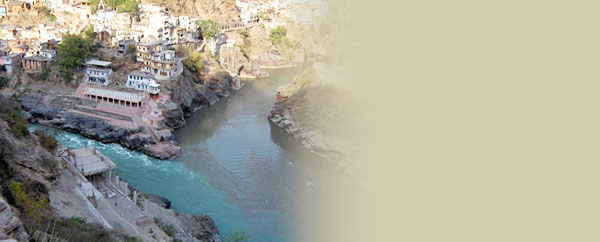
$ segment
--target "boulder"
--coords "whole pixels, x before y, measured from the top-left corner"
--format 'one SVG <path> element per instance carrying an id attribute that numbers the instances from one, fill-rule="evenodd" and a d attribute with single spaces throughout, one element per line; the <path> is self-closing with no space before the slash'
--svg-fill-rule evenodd
<path id="1" fill-rule="evenodd" d="M 171 201 L 168 199 L 159 195 L 153 194 L 147 194 L 149 200 L 154 203 L 160 206 L 161 207 L 168 209 L 171 207 Z"/>

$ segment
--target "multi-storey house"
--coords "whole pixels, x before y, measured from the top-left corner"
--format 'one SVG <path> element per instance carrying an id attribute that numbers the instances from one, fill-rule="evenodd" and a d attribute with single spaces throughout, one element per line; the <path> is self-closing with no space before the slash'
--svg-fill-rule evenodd
<path id="1" fill-rule="evenodd" d="M 135 88 L 133 89 L 144 91 L 152 95 L 157 95 L 160 91 L 160 83 L 158 85 L 151 74 L 137 71 L 134 71 L 129 74 L 127 79 L 126 86 L 130 88 Z"/>
<path id="2" fill-rule="evenodd" d="M 109 84 L 109 77 L 112 73 L 111 62 L 96 60 L 90 60 L 85 63 L 86 68 L 85 69 L 85 82 L 91 84 L 105 85 L 105 86 Z"/>
<path id="3" fill-rule="evenodd" d="M 177 72 L 177 68 L 179 65 L 178 61 L 175 55 L 175 51 L 166 49 L 162 42 L 156 41 L 148 43 L 138 43 L 136 50 L 137 50 L 137 61 L 142 62 L 142 66 L 141 71 L 152 74 L 157 79 L 166 79 L 174 76 Z"/>

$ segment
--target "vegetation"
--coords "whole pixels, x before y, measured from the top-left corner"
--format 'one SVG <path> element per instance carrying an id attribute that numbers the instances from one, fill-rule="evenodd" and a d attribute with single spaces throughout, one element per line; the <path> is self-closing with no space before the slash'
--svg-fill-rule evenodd
<path id="1" fill-rule="evenodd" d="M 80 66 L 83 61 L 91 56 L 92 41 L 79 35 L 68 34 L 63 37 L 63 40 L 58 46 L 56 59 L 59 67 L 59 71 L 62 76 L 67 79 L 70 79 L 74 70 Z"/>
<path id="2" fill-rule="evenodd" d="M 91 25 L 83 32 L 88 39 L 93 39 L 95 38 L 97 34 L 94 30 L 93 26 Z"/>
<path id="3" fill-rule="evenodd" d="M 136 47 L 135 44 L 130 44 L 128 47 L 127 52 L 130 53 L 134 53 L 136 51 Z"/>
<path id="4" fill-rule="evenodd" d="M 218 24 L 215 22 L 211 20 L 203 20 L 202 22 L 201 20 L 200 26 L 202 31 L 202 35 L 203 39 L 208 39 L 212 38 L 220 32 L 220 28 Z"/>
<path id="5" fill-rule="evenodd" d="M 136 0 L 105 0 L 107 1 L 103 1 L 106 8 L 111 8 L 115 9 L 119 12 L 126 12 L 133 13 L 138 11 L 137 4 Z M 89 2 L 91 9 L 93 13 L 97 11 L 98 3 L 99 5 L 99 0 L 90 0 Z"/>
<path id="6" fill-rule="evenodd" d="M 52 71 L 48 68 L 44 68 L 40 74 L 38 75 L 39 79 L 43 80 L 47 80 L 51 72 Z"/>
<path id="7" fill-rule="evenodd" d="M 38 129 L 34 131 L 34 134 L 38 137 L 41 145 L 47 150 L 52 153 L 55 152 L 57 147 L 58 147 L 58 143 L 56 139 L 54 137 L 39 129 Z"/>
<path id="8" fill-rule="evenodd" d="M 11 194 L 15 201 L 25 214 L 29 218 L 31 218 L 37 222 L 41 222 L 42 217 L 48 213 L 49 209 L 49 200 L 47 195 L 43 195 L 33 196 L 27 194 L 22 182 L 14 181 L 9 185 L 9 187 Z"/>
<path id="9" fill-rule="evenodd" d="M 10 81 L 10 79 L 8 79 L 8 78 L 4 76 L 0 76 L 0 89 L 1 89 L 8 86 Z"/>
<path id="10" fill-rule="evenodd" d="M 242 37 L 242 44 L 239 44 L 238 46 L 246 58 L 248 58 L 248 56 L 252 43 L 249 37 L 250 37 L 250 35 L 247 29 L 244 29 L 239 32 Z"/>
<path id="11" fill-rule="evenodd" d="M 136 237 L 125 235 L 124 234 L 123 238 L 125 242 L 142 242 L 142 240 Z"/>
<path id="12" fill-rule="evenodd" d="M 204 58 L 202 54 L 198 51 L 191 48 L 189 48 L 186 54 L 186 58 L 184 60 L 184 65 L 194 72 L 201 72 L 204 68 Z"/>
<path id="13" fill-rule="evenodd" d="M 29 135 L 28 127 L 29 123 L 21 113 L 20 111 L 16 109 L 14 103 L 8 102 L 0 102 L 0 118 L 6 121 L 11 131 L 15 137 L 20 138 Z"/>
<path id="14" fill-rule="evenodd" d="M 48 234 L 51 239 L 45 241 L 126 241 L 137 242 L 141 241 L 140 239 L 132 236 L 119 234 L 113 231 L 106 230 L 100 225 L 87 223 L 85 219 L 76 217 L 66 218 L 54 218 L 47 216 L 41 217 L 41 222 L 34 222 L 29 218 L 25 218 L 25 225 L 28 232 L 34 241 L 42 241 L 44 234 Z"/>
<path id="15" fill-rule="evenodd" d="M 316 71 L 313 67 L 309 67 L 300 75 L 296 78 L 293 81 L 296 86 L 300 88 L 306 87 L 308 85 L 312 83 L 318 79 L 318 76 L 316 75 Z"/>
<path id="16" fill-rule="evenodd" d="M 282 43 L 287 34 L 287 29 L 283 26 L 279 26 L 271 30 L 269 37 L 270 40 L 273 45 L 277 45 Z"/>
<path id="17" fill-rule="evenodd" d="M 170 224 L 162 218 L 158 217 L 154 217 L 154 222 L 170 237 L 175 237 L 177 231 L 176 231 L 175 227 Z"/>
<path id="18" fill-rule="evenodd" d="M 51 21 L 53 22 L 56 21 L 56 17 L 53 13 L 52 15 L 52 10 L 44 6 L 39 6 L 41 7 L 37 7 L 37 11 L 39 15 L 47 18 Z"/>
<path id="19" fill-rule="evenodd" d="M 249 237 L 245 232 L 245 231 L 241 230 L 243 231 L 230 231 L 229 237 L 227 237 L 223 240 L 226 242 L 239 242 L 248 241 Z"/>

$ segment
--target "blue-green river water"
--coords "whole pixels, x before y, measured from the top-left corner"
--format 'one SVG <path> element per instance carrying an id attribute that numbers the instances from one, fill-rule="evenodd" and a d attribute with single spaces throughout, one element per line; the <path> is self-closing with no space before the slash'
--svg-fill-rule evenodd
<path id="1" fill-rule="evenodd" d="M 182 156 L 172 160 L 157 160 L 141 153 L 128 150 L 117 144 L 104 144 L 78 135 L 34 125 L 31 129 L 42 128 L 54 134 L 61 144 L 69 148 L 78 148 L 83 146 L 94 145 L 116 163 L 121 177 L 138 190 L 163 196 L 172 201 L 172 208 L 179 213 L 199 213 L 211 215 L 224 238 L 231 231 L 244 230 L 250 237 L 249 241 L 303 241 L 310 237 L 304 222 L 298 216 L 315 216 L 314 211 L 303 206 L 311 196 L 317 196 L 327 192 L 333 186 L 326 177 L 339 177 L 338 182 L 345 182 L 349 180 L 343 172 L 308 152 L 288 134 L 269 123 L 267 116 L 272 107 L 277 87 L 289 82 L 304 69 L 300 67 L 270 71 L 272 76 L 249 82 L 240 90 L 210 107 L 199 110 L 186 120 L 186 126 L 174 132 L 183 151 Z M 297 236 L 304 239 L 293 239 Z"/>

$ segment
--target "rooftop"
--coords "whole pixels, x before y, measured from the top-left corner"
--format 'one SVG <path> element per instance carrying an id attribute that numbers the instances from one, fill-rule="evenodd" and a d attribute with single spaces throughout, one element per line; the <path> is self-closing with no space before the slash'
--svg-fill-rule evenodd
<path id="1" fill-rule="evenodd" d="M 22 1 L 11 1 L 7 4 L 10 6 L 19 6 L 25 3 Z"/>
<path id="2" fill-rule="evenodd" d="M 109 171 L 114 169 L 117 167 L 116 164 L 109 159 L 100 152 L 96 150 L 96 148 L 92 146 L 87 146 L 89 147 L 85 147 L 69 151 L 73 156 L 75 160 L 75 168 L 82 172 L 84 176 L 87 176 L 100 173 Z"/>
<path id="3" fill-rule="evenodd" d="M 104 61 L 93 59 L 88 61 L 87 60 L 86 65 L 92 65 L 99 66 L 108 67 L 113 63 L 111 62 Z"/>
<path id="4" fill-rule="evenodd" d="M 52 59 L 40 56 L 30 56 L 26 57 L 24 57 L 22 58 L 26 60 L 43 61 L 51 61 Z"/>
<path id="5" fill-rule="evenodd" d="M 135 71 L 130 72 L 129 75 L 131 75 L 143 77 L 152 78 L 153 75 L 135 70 Z"/>
<path id="6" fill-rule="evenodd" d="M 125 92 L 112 90 L 104 89 L 97 88 L 87 87 L 84 94 L 114 98 L 121 100 L 134 102 L 138 102 L 142 101 L 143 97 L 144 96 L 137 94 L 139 93 Z"/>
<path id="7" fill-rule="evenodd" d="M 138 43 L 138 45 L 143 46 L 153 46 L 161 44 L 161 42 L 159 41 L 153 41 L 151 42 L 142 42 Z"/>

